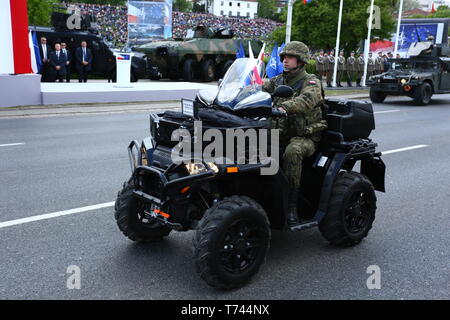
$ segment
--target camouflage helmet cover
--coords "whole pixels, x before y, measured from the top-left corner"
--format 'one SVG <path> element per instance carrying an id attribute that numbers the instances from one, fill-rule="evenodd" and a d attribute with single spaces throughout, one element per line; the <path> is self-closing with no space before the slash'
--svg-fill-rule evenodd
<path id="1" fill-rule="evenodd" d="M 285 55 L 289 55 L 297 57 L 297 58 L 299 62 L 308 63 L 309 57 L 309 48 L 302 42 L 296 41 L 292 41 L 285 45 L 285 46 L 279 55 L 280 55 L 281 60 L 283 60 Z"/>

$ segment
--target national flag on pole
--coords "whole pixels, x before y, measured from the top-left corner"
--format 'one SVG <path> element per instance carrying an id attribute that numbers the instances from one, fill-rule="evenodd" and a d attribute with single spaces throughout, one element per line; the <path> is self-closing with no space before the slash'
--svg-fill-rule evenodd
<path id="1" fill-rule="evenodd" d="M 272 52 L 271 57 L 268 62 L 267 66 L 266 71 L 267 76 L 270 78 L 274 77 L 282 73 L 283 69 L 283 65 L 281 61 L 279 56 L 279 52 L 281 52 L 276 44 Z"/>
<path id="2" fill-rule="evenodd" d="M 434 2 L 433 1 L 432 6 L 431 13 L 435 13 L 436 11 Z"/>
<path id="3" fill-rule="evenodd" d="M 0 53 L 0 74 L 19 74 L 32 73 L 30 44 L 28 29 L 28 19 L 27 4 L 26 0 L 0 0 L 0 42 L 1 46 Z"/>
<path id="4" fill-rule="evenodd" d="M 241 41 L 239 46 L 237 43 L 239 42 L 234 43 L 236 44 L 236 49 L 237 49 L 236 53 L 236 57 L 237 59 L 242 58 L 246 57 L 245 56 L 245 51 L 242 43 Z"/>
<path id="5" fill-rule="evenodd" d="M 138 8 L 133 5 L 129 3 L 128 4 L 127 15 L 128 19 L 128 23 L 139 23 L 139 17 L 141 16 L 141 12 Z"/>
<path id="6" fill-rule="evenodd" d="M 31 64 L 33 72 L 34 73 L 38 73 L 40 69 L 40 65 L 38 65 L 38 63 L 40 64 L 41 63 L 39 49 L 36 41 L 36 45 L 34 42 L 35 38 L 37 42 L 37 39 L 30 30 L 29 35 L 29 44 L 31 59 Z M 37 50 L 37 55 L 36 52 L 36 48 Z"/>
<path id="7" fill-rule="evenodd" d="M 303 4 L 311 3 L 313 1 L 311 0 L 303 0 Z"/>

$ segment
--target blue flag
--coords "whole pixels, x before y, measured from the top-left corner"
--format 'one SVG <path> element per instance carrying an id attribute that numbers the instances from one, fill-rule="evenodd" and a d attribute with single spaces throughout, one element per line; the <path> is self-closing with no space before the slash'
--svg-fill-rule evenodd
<path id="1" fill-rule="evenodd" d="M 42 67 L 42 63 L 40 53 L 36 32 L 32 32 L 32 38 L 34 50 L 38 72 L 40 72 Z"/>
<path id="2" fill-rule="evenodd" d="M 277 44 L 276 43 L 272 52 L 266 68 L 266 73 L 269 78 L 275 77 L 276 76 L 283 72 L 283 65 L 281 61 L 280 60 L 279 54 L 284 46 L 284 44 L 279 49 Z"/>
<path id="3" fill-rule="evenodd" d="M 235 44 L 236 44 L 236 49 L 237 49 L 236 53 L 236 57 L 237 59 L 242 58 L 246 57 L 245 56 L 245 52 L 241 41 L 239 46 L 237 41 Z"/>

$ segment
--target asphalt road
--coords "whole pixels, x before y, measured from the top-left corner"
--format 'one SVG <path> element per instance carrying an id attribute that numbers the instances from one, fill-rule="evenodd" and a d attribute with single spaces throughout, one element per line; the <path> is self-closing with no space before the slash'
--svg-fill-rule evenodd
<path id="1" fill-rule="evenodd" d="M 382 156 L 387 166 L 386 193 L 378 193 L 378 210 L 373 229 L 360 245 L 346 249 L 335 248 L 324 240 L 317 229 L 296 233 L 273 231 L 267 262 L 249 285 L 238 290 L 218 291 L 207 286 L 197 275 L 191 259 L 191 232 L 181 233 L 174 232 L 162 242 L 148 245 L 136 244 L 125 238 L 118 229 L 114 220 L 112 202 L 130 171 L 126 148 L 131 139 L 140 139 L 148 134 L 148 114 L 142 112 L 113 114 L 0 119 L 0 299 L 283 299 L 450 299 L 450 293 L 450 180 L 450 95 L 435 97 L 432 106 L 414 107 L 408 98 L 388 99 L 386 103 L 375 105 L 377 129 L 371 137 L 379 143 L 379 151 L 397 151 Z M 81 289 L 67 289 L 68 266 L 79 266 L 81 274 Z M 366 284 L 369 275 L 367 267 L 377 265 L 381 272 L 381 288 L 369 290 Z M 6 223 L 18 219 L 42 215 L 56 212 L 56 217 L 31 222 L 19 221 L 14 226 Z M 81 208 L 105 203 L 104 208 L 85 211 Z M 81 212 L 59 216 L 70 208 Z M 418 147 L 407 151 L 397 150 L 406 147 Z"/>

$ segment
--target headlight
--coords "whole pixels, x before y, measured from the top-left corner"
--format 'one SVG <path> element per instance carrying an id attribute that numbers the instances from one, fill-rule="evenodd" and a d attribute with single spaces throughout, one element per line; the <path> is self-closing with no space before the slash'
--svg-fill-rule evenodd
<path id="1" fill-rule="evenodd" d="M 185 166 L 189 174 L 190 175 L 194 175 L 204 173 L 208 171 L 207 167 L 202 163 L 187 163 L 189 164 L 185 164 Z M 212 162 L 208 162 L 208 166 L 216 173 L 220 172 L 216 164 Z"/>
<path id="2" fill-rule="evenodd" d="M 404 84 L 408 81 L 405 79 L 401 79 L 400 83 L 401 81 L 401 84 Z"/>

